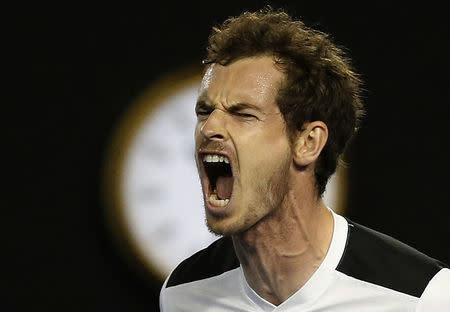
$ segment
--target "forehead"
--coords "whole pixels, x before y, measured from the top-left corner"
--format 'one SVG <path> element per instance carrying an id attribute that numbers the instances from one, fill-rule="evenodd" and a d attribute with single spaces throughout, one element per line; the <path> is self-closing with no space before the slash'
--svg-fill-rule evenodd
<path id="1" fill-rule="evenodd" d="M 240 101 L 252 102 L 255 104 L 274 101 L 281 81 L 284 76 L 282 72 L 275 67 L 273 58 L 268 56 L 260 56 L 258 57 L 251 57 L 240 59 L 228 65 L 224 66 L 216 63 L 211 65 L 207 70 L 203 78 L 200 90 L 200 97 L 206 97 L 212 101 L 225 101 L 229 102 Z"/>

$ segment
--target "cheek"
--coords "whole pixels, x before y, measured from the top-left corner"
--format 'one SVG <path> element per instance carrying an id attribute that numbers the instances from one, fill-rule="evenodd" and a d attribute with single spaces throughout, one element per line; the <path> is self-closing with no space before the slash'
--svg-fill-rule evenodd
<path id="1" fill-rule="evenodd" d="M 263 137 L 255 136 L 250 138 L 244 143 L 238 144 L 239 148 L 238 153 L 240 161 L 240 164 L 243 175 L 253 180 L 263 180 L 265 176 L 269 176 L 282 165 L 289 160 L 291 153 L 291 148 L 287 139 L 280 135 L 272 136 L 274 135 L 268 135 Z"/>
<path id="2" fill-rule="evenodd" d="M 280 158 L 285 158 L 287 153 L 291 151 L 289 140 L 283 127 L 278 125 L 273 125 L 275 126 L 262 128 L 257 131 L 249 131 L 245 137 L 241 135 L 239 147 L 240 145 L 243 149 L 250 159 L 259 160 L 262 162 L 270 162 L 275 161 Z"/>

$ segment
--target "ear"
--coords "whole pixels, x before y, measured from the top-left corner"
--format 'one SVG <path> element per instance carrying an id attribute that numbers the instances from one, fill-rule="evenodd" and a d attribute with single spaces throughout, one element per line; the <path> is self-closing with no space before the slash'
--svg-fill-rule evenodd
<path id="1" fill-rule="evenodd" d="M 295 164 L 301 167 L 307 166 L 315 162 L 319 156 L 328 139 L 328 129 L 325 123 L 321 121 L 313 121 L 315 122 L 305 123 L 303 127 L 303 130 L 298 132 L 296 139 L 295 137 L 293 155 Z"/>

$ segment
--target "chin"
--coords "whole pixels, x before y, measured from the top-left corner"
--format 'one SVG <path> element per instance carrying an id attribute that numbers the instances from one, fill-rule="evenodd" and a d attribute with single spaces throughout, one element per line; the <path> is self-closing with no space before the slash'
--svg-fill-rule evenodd
<path id="1" fill-rule="evenodd" d="M 230 236 L 239 234 L 244 232 L 251 227 L 245 221 L 243 217 L 239 218 L 228 216 L 230 217 L 226 217 L 218 218 L 207 214 L 206 221 L 209 231 L 214 234 L 224 236 Z"/>
<path id="2" fill-rule="evenodd" d="M 216 221 L 218 220 L 213 220 L 212 221 L 210 217 L 207 217 L 206 222 L 207 220 L 207 226 L 209 231 L 214 234 L 221 236 L 229 236 L 235 234 L 234 231 L 233 227 L 225 223 L 228 223 L 223 221 L 225 220 Z"/>
<path id="3" fill-rule="evenodd" d="M 207 222 L 207 226 L 210 232 L 215 234 L 218 235 L 225 236 L 229 236 L 237 234 L 241 232 L 242 232 L 242 227 L 238 224 L 237 224 L 228 218 L 217 219 L 217 218 L 211 216 L 207 216 L 206 220 Z"/>

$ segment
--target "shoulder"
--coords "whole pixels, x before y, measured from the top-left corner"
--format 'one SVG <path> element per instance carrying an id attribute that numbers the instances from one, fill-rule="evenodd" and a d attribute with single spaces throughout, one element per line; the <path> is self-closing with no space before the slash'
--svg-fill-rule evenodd
<path id="1" fill-rule="evenodd" d="M 444 268 L 437 273 L 431 280 L 421 296 L 419 305 L 416 312 L 424 312 L 428 311 L 439 312 L 445 312 L 450 310 L 450 298 L 449 294 L 450 290 L 450 269 Z"/>
<path id="2" fill-rule="evenodd" d="M 236 294 L 236 281 L 239 262 L 235 254 L 233 244 L 231 238 L 225 237 L 217 240 L 208 247 L 196 253 L 179 264 L 172 272 L 166 280 L 160 292 L 160 311 L 170 311 L 203 310 L 208 307 L 213 306 L 218 298 L 221 298 L 223 304 L 228 303 L 233 303 L 238 296 Z"/>
<path id="3" fill-rule="evenodd" d="M 222 237 L 214 242 L 208 247 L 196 253 L 179 264 L 175 270 L 171 273 L 164 286 L 166 288 L 204 279 L 216 276 L 239 267 L 239 262 L 235 254 L 233 244 L 230 237 Z"/>
<path id="4" fill-rule="evenodd" d="M 406 294 L 416 297 L 421 297 L 430 282 L 446 265 L 387 235 L 378 232 L 348 220 L 348 237 L 344 253 L 338 266 L 337 270 L 351 277 L 391 289 Z"/>

